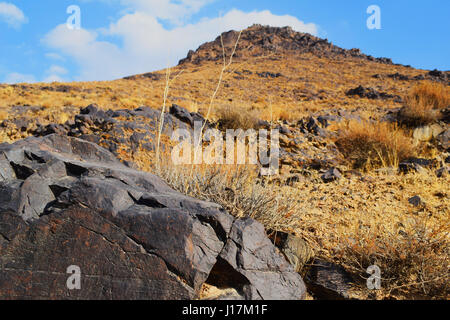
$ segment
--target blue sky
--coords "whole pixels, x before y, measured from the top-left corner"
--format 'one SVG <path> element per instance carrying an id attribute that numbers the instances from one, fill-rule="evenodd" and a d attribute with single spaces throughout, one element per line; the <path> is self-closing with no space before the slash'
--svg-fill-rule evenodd
<path id="1" fill-rule="evenodd" d="M 152 71 L 176 64 L 178 60 L 184 57 L 189 49 L 195 49 L 203 42 L 212 40 L 222 31 L 243 28 L 255 23 L 268 24 L 279 26 L 289 25 L 298 31 L 309 32 L 328 39 L 335 44 L 345 48 L 360 48 L 365 54 L 392 58 L 396 63 L 409 64 L 416 68 L 450 70 L 450 1 L 446 0 L 373 0 L 369 1 L 361 0 L 297 0 L 293 1 L 279 0 L 143 0 L 14 0 L 0 1 L 0 82 L 14 83 L 21 82 L 37 82 L 100 80 L 114 79 L 133 74 Z M 381 30 L 368 30 L 366 21 L 370 15 L 366 11 L 370 5 L 378 5 L 381 11 Z M 78 5 L 81 11 L 81 30 L 68 29 L 66 22 L 70 15 L 66 12 L 69 5 Z"/>

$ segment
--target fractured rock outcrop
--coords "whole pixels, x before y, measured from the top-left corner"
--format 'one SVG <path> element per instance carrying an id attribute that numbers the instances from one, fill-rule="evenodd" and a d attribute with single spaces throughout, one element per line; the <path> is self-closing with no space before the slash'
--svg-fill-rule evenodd
<path id="1" fill-rule="evenodd" d="M 206 283 L 222 288 L 236 289 L 243 299 L 301 299 L 305 293 L 305 287 L 301 278 L 267 238 L 263 226 L 251 219 L 237 220 L 223 210 L 220 206 L 188 197 L 173 190 L 163 181 L 155 175 L 134 170 L 120 163 L 112 153 L 93 143 L 76 138 L 54 134 L 41 138 L 30 138 L 11 144 L 0 144 L 0 299 L 197 299 L 202 286 Z M 80 289 L 70 290 L 66 282 L 70 275 L 66 273 L 68 266 L 79 266 L 81 273 Z"/>

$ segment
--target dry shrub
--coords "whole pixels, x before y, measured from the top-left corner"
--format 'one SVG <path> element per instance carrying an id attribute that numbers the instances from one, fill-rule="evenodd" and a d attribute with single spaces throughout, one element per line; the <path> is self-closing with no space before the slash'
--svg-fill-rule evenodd
<path id="1" fill-rule="evenodd" d="M 258 129 L 259 115 L 256 110 L 251 110 L 247 108 L 237 106 L 225 105 L 226 106 L 221 106 L 216 109 L 215 114 L 218 119 L 219 127 L 225 129 L 241 129 L 245 130 L 250 129 Z"/>
<path id="2" fill-rule="evenodd" d="M 301 119 L 304 114 L 299 110 L 290 110 L 285 106 L 279 106 L 281 107 L 275 106 L 273 112 L 273 118 L 277 120 L 293 122 L 298 120 Z"/>
<path id="3" fill-rule="evenodd" d="M 449 239 L 450 223 L 437 225 L 429 223 L 423 218 L 414 218 L 404 224 L 400 223 L 391 231 L 379 224 L 369 229 L 361 228 L 356 233 L 355 239 L 349 240 L 344 247 L 336 256 L 340 263 L 348 269 L 367 277 L 366 271 L 369 266 L 376 265 L 381 269 L 382 286 L 384 294 L 388 296 L 393 295 L 410 298 L 450 298 L 450 292 L 449 281 L 450 277 L 449 264 Z"/>
<path id="4" fill-rule="evenodd" d="M 292 112 L 288 112 L 287 110 L 280 110 L 278 114 L 278 115 L 275 116 L 276 119 L 283 121 L 290 121 L 294 120 Z"/>
<path id="5" fill-rule="evenodd" d="M 410 126 L 415 127 L 428 124 L 439 120 L 442 116 L 441 110 L 450 106 L 450 87 L 443 84 L 432 82 L 424 82 L 413 88 L 405 99 L 406 101 L 406 106 L 400 111 L 400 119 L 401 123 Z"/>
<path id="6" fill-rule="evenodd" d="M 399 162 L 415 155 L 414 146 L 410 137 L 400 128 L 395 124 L 385 122 L 377 123 L 366 121 L 350 121 L 340 128 L 336 144 L 345 157 L 352 163 L 355 168 L 364 169 L 382 167 L 397 166 Z"/>
<path id="7" fill-rule="evenodd" d="M 156 173 L 166 181 L 173 188 L 185 194 L 202 200 L 214 202 L 220 205 L 235 217 L 250 217 L 262 223 L 266 229 L 284 231 L 293 230 L 299 226 L 299 220 L 294 217 L 294 213 L 298 211 L 297 206 L 298 201 L 292 198 L 285 197 L 285 193 L 277 186 L 270 184 L 266 184 L 257 178 L 258 172 L 256 166 L 248 166 L 228 165 L 220 166 L 216 165 L 176 166 L 170 160 L 162 162 L 161 168 Z"/>

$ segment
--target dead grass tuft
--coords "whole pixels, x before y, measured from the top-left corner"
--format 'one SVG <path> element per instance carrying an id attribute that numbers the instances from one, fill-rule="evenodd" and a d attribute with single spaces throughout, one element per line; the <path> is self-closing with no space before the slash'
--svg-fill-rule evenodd
<path id="1" fill-rule="evenodd" d="M 258 129 L 259 113 L 255 110 L 251 110 L 247 108 L 236 106 L 226 105 L 224 106 L 218 107 L 215 113 L 218 119 L 219 127 L 226 129 L 241 129 L 245 130 L 250 129 Z"/>
<path id="2" fill-rule="evenodd" d="M 400 111 L 400 122 L 408 126 L 415 127 L 435 122 L 442 117 L 441 110 L 450 106 L 450 87 L 439 83 L 425 82 L 414 87 L 406 98 L 406 106 Z"/>
<path id="3" fill-rule="evenodd" d="M 426 218 L 415 217 L 404 223 L 398 223 L 392 232 L 380 224 L 371 229 L 361 228 L 355 233 L 356 238 L 347 240 L 347 244 L 338 256 L 340 263 L 357 273 L 364 274 L 366 269 L 372 265 L 376 265 L 382 270 L 382 285 L 388 294 L 404 295 L 420 297 L 440 297 L 445 298 L 449 293 L 449 282 L 450 276 L 449 265 L 448 239 L 450 228 L 448 218 L 446 223 L 438 225 L 427 223 Z"/>
<path id="4" fill-rule="evenodd" d="M 336 144 L 340 150 L 353 165 L 357 169 L 366 169 L 382 167 L 398 166 L 399 162 L 415 155 L 415 151 L 413 143 L 410 137 L 400 128 L 395 124 L 384 122 L 378 123 L 374 123 L 367 121 L 349 121 L 340 128 Z"/>
<path id="5" fill-rule="evenodd" d="M 278 186 L 265 184 L 257 177 L 258 171 L 256 166 L 247 166 L 229 165 L 223 166 L 197 165 L 193 167 L 189 166 L 175 166 L 170 161 L 163 161 L 160 170 L 156 173 L 175 189 L 187 195 L 203 200 L 217 203 L 237 218 L 250 217 L 262 223 L 266 229 L 283 231 L 292 230 L 299 226 L 299 221 L 293 216 L 298 210 L 296 200 L 284 197 L 284 193 Z"/>

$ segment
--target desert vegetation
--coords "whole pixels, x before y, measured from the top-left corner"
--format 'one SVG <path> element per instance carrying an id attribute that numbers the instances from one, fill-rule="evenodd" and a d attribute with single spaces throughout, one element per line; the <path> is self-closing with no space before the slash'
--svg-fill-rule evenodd
<path id="1" fill-rule="evenodd" d="M 432 123 L 440 120 L 443 116 L 441 111 L 450 106 L 450 87 L 439 83 L 424 82 L 412 88 L 405 99 L 406 106 L 402 110 L 400 114 L 401 121 L 404 125 L 415 127 Z"/>
<path id="2" fill-rule="evenodd" d="M 241 106 L 231 105 L 224 105 L 226 106 L 221 106 L 216 109 L 215 113 L 219 127 L 227 129 L 241 129 L 245 130 L 250 129 L 258 129 L 260 119 L 259 114 L 256 110 L 250 110 L 247 108 Z"/>
<path id="3" fill-rule="evenodd" d="M 350 121 L 344 125 L 340 129 L 336 143 L 339 149 L 355 168 L 362 169 L 385 167 L 397 167 L 400 162 L 408 158 L 415 156 L 415 152 L 413 142 L 410 136 L 396 124 L 385 122 Z"/>

